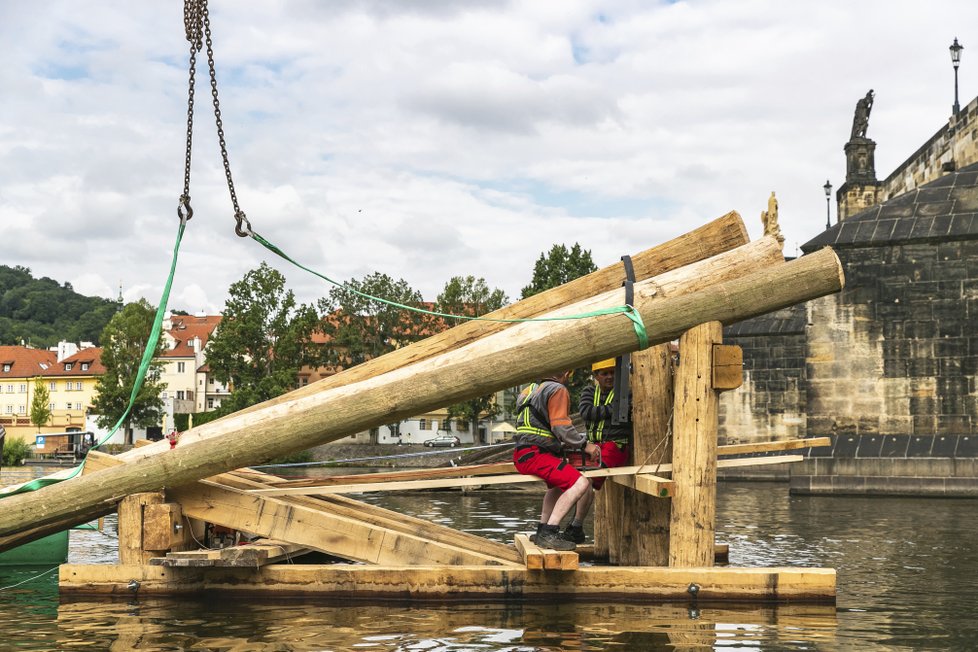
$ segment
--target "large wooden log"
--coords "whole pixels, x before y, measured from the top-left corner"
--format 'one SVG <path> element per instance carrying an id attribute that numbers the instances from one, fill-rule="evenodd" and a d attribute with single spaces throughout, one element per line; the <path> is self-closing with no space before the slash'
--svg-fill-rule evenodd
<path id="1" fill-rule="evenodd" d="M 290 400 L 243 415 L 233 415 L 214 424 L 210 436 L 179 444 L 174 450 L 47 487 L 36 492 L 5 498 L 0 518 L 0 535 L 64 518 L 93 505 L 110 503 L 127 494 L 185 484 L 222 472 L 267 461 L 273 457 L 309 447 L 517 384 L 528 378 L 636 350 L 638 343 L 632 321 L 619 313 L 584 319 L 526 322 L 444 354 L 363 381 Z M 828 248 L 781 265 L 767 266 L 745 276 L 716 284 L 703 283 L 699 291 L 682 294 L 682 286 L 697 285 L 718 257 L 636 284 L 633 306 L 643 320 L 650 345 L 669 342 L 694 325 L 714 319 L 729 324 L 840 290 L 845 280 L 836 254 Z M 568 306 L 551 316 L 571 315 L 622 305 L 624 293 L 619 289 Z"/>

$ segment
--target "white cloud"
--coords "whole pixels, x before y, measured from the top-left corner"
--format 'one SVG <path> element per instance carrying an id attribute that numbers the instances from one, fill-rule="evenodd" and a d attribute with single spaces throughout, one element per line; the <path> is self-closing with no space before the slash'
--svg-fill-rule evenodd
<path id="1" fill-rule="evenodd" d="M 406 279 L 432 299 L 451 275 L 474 274 L 516 296 L 529 279 L 535 258 L 553 244 L 580 242 L 604 265 L 679 234 L 736 208 L 756 237 L 769 192 L 778 192 L 787 254 L 825 227 L 824 180 L 839 186 L 844 178 L 844 151 L 856 100 L 872 87 L 878 95 L 867 134 L 878 142 L 876 165 L 881 179 L 943 125 L 951 110 L 953 82 L 947 47 L 956 35 L 968 49 L 975 36 L 946 25 L 978 25 L 978 7 L 967 3 L 851 2 L 637 2 L 311 2 L 307 0 L 250 3 L 210 2 L 223 120 L 238 199 L 255 229 L 304 264 L 340 281 L 379 270 Z M 51 3 L 5 3 L 0 10 L 0 35 L 6 46 L 0 81 L 5 91 L 0 117 L 0 262 L 74 284 L 78 290 L 115 298 L 121 281 L 125 299 L 160 300 L 177 227 L 176 204 L 183 187 L 187 48 L 179 3 Z M 282 271 L 303 302 L 327 294 L 330 286 L 236 235 L 215 133 L 205 66 L 199 72 L 192 191 L 194 212 L 182 244 L 170 307 L 194 311 L 220 311 L 229 286 L 265 259 Z M 965 49 L 960 74 L 962 105 L 976 94 L 978 63 Z"/>

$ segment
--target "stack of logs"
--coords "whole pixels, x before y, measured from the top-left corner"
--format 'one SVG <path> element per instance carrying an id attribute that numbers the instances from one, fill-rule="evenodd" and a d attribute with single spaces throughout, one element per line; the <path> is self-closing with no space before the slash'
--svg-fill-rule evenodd
<path id="1" fill-rule="evenodd" d="M 0 514 L 0 551 L 112 511 L 126 495 L 139 520 L 152 513 L 156 536 L 139 527 L 138 548 L 127 561 L 138 564 L 192 543 L 191 528 L 178 528 L 188 516 L 267 537 L 265 560 L 302 550 L 321 550 L 345 559 L 400 568 L 399 578 L 382 580 L 386 594 L 398 593 L 397 582 L 425 584 L 405 566 L 453 565 L 451 586 L 464 587 L 474 564 L 504 573 L 527 572 L 527 552 L 374 507 L 323 488 L 306 488 L 302 496 L 291 495 L 273 476 L 238 470 L 375 427 L 532 380 L 550 372 L 636 351 L 640 347 L 632 321 L 621 313 L 581 319 L 514 322 L 472 321 L 285 395 L 186 432 L 172 451 L 166 441 L 144 446 L 115 457 L 93 453 L 82 476 L 32 492 L 3 499 Z M 595 555 L 618 565 L 706 569 L 714 564 L 717 390 L 736 385 L 713 377 L 722 367 L 722 326 L 840 290 L 844 281 L 839 261 L 829 248 L 786 263 L 777 240 L 769 235 L 750 243 L 739 215 L 731 213 L 685 235 L 630 257 L 635 277 L 633 307 L 643 320 L 651 348 L 632 354 L 635 433 L 634 465 L 606 485 L 596 515 Z M 488 315 L 506 320 L 573 315 L 620 306 L 625 302 L 625 265 L 621 262 Z M 834 571 L 814 568 L 792 576 L 791 569 L 726 569 L 741 572 L 730 582 L 711 575 L 716 597 L 744 596 L 753 581 L 768 600 L 774 571 L 777 596 L 834 596 Z M 572 590 L 586 594 L 609 579 L 584 579 L 583 567 L 568 584 L 523 579 L 522 594 Z M 689 574 L 641 580 L 615 577 L 613 590 L 626 591 L 645 580 L 659 582 L 660 597 L 688 588 Z M 373 582 L 369 565 L 337 570 L 346 588 Z M 81 567 L 64 567 L 61 584 L 84 584 Z M 512 596 L 512 580 L 475 574 L 471 583 L 503 582 Z M 683 364 L 676 371 L 668 343 L 678 339 Z M 163 545 L 166 549 L 146 547 L 146 537 Z M 160 497 L 145 500 L 136 496 L 148 492 Z M 128 515 L 120 508 L 120 531 Z"/>

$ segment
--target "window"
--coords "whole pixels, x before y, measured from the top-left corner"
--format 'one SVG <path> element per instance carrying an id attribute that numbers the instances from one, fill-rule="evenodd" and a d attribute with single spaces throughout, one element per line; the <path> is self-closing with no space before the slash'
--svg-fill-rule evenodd
<path id="1" fill-rule="evenodd" d="M 214 407 L 214 399 L 212 398 L 208 398 L 207 401 L 207 406 L 208 410 L 213 409 Z"/>
<path id="2" fill-rule="evenodd" d="M 52 391 L 56 391 L 57 387 L 57 383 L 54 381 L 50 381 L 49 384 L 49 390 Z"/>
<path id="3" fill-rule="evenodd" d="M 27 391 L 27 384 L 20 384 L 19 387 L 19 392 L 22 393 L 26 393 Z"/>
<path id="4" fill-rule="evenodd" d="M 6 387 L 6 392 L 9 393 L 13 393 L 13 384 L 8 384 Z"/>
<path id="5" fill-rule="evenodd" d="M 67 371 L 72 370 L 73 366 L 73 363 L 69 362 L 65 363 L 65 370 Z"/>
<path id="6" fill-rule="evenodd" d="M 65 384 L 65 390 L 67 391 L 71 391 L 72 389 L 72 382 L 68 381 L 66 381 Z"/>
<path id="7" fill-rule="evenodd" d="M 49 406 L 49 410 L 53 412 L 56 408 L 56 404 L 54 402 L 50 402 L 48 408 Z"/>
<path id="8" fill-rule="evenodd" d="M 422 418 L 419 423 L 419 429 L 423 431 L 427 430 L 429 429 L 429 425 L 426 419 Z"/>
<path id="9" fill-rule="evenodd" d="M 78 391 L 82 391 L 83 388 L 82 383 L 83 382 L 78 381 L 80 382 L 76 382 L 75 387 L 76 390 Z"/>
<path id="10" fill-rule="evenodd" d="M 84 371 L 88 371 L 89 369 L 90 363 L 86 362 L 82 362 L 84 363 L 81 363 L 81 370 Z"/>
<path id="11" fill-rule="evenodd" d="M 11 370 L 11 366 L 13 366 L 9 363 L 4 363 L 3 366 L 3 370 L 4 372 L 8 372 Z"/>
<path id="12" fill-rule="evenodd" d="M 26 407 L 25 405 L 21 405 L 19 406 L 18 407 L 18 414 L 23 415 L 27 414 L 26 413 Z"/>
<path id="13" fill-rule="evenodd" d="M 66 402 L 65 406 L 66 410 L 69 410 L 69 412 L 72 408 L 72 403 L 70 402 Z"/>
<path id="14" fill-rule="evenodd" d="M 75 405 L 75 410 L 81 411 L 82 409 L 82 405 L 80 402 L 76 402 Z"/>
<path id="15" fill-rule="evenodd" d="M 177 390 L 176 393 L 176 399 L 179 400 L 184 400 L 185 396 L 185 392 L 182 390 Z"/>
<path id="16" fill-rule="evenodd" d="M 177 373 L 184 373 L 185 371 L 185 367 L 186 363 L 184 362 L 177 362 Z"/>
<path id="17" fill-rule="evenodd" d="M 469 422 L 465 420 L 458 420 L 456 423 L 456 427 L 459 432 L 469 432 Z"/>
<path id="18" fill-rule="evenodd" d="M 5 413 L 8 414 L 13 414 L 13 406 L 11 405 L 6 405 L 5 409 Z"/>
<path id="19" fill-rule="evenodd" d="M 164 391 L 161 394 L 161 398 L 164 400 L 168 400 L 169 397 L 168 392 Z"/>
<path id="20" fill-rule="evenodd" d="M 194 400 L 194 393 L 192 390 L 188 390 L 187 393 L 187 399 L 190 400 Z"/>

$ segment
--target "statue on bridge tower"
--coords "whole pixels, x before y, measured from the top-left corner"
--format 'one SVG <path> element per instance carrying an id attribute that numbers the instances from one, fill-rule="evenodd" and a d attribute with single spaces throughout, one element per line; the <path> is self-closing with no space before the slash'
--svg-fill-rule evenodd
<path id="1" fill-rule="evenodd" d="M 874 101 L 874 92 L 871 88 L 866 95 L 857 102 L 854 116 L 850 140 L 861 138 L 865 138 L 869 122 L 869 117 Z"/>

